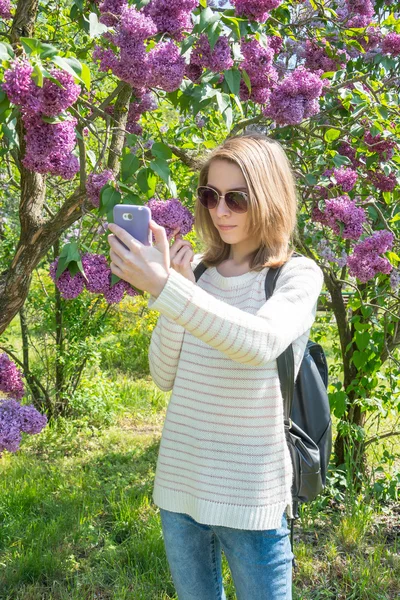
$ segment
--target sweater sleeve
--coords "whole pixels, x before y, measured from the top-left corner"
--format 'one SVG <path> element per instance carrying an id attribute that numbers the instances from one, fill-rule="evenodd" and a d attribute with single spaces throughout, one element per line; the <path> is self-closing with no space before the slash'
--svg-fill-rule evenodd
<path id="1" fill-rule="evenodd" d="M 152 333 L 151 338 L 148 355 L 150 373 L 154 382 L 161 391 L 168 391 L 172 390 L 174 383 L 181 350 L 185 328 L 167 316 L 160 314 Z M 201 260 L 202 254 L 196 254 L 191 264 L 193 270 Z M 148 303 L 148 308 L 153 309 L 152 304 L 157 300 L 151 293 Z"/>
<path id="2" fill-rule="evenodd" d="M 315 319 L 318 298 L 324 281 L 322 271 L 314 261 L 305 257 L 295 257 L 285 264 L 278 278 L 273 296 L 267 300 L 255 315 L 249 313 L 216 298 L 178 273 L 172 270 L 162 291 L 152 304 L 151 308 L 157 310 L 171 321 L 187 330 L 194 336 L 221 352 L 234 361 L 251 366 L 262 366 L 277 358 L 291 343 L 310 329 Z"/>

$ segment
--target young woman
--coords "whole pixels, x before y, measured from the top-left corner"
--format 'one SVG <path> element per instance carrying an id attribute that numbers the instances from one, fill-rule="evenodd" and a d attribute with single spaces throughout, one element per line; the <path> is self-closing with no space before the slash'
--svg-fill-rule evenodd
<path id="1" fill-rule="evenodd" d="M 232 575 L 238 600 L 290 600 L 292 596 L 292 560 L 287 519 L 292 517 L 292 465 L 284 434 L 283 405 L 276 359 L 288 345 L 293 344 L 297 374 L 316 312 L 316 306 L 323 282 L 322 270 L 307 257 L 292 257 L 291 243 L 296 224 L 297 201 L 294 177 L 287 156 L 279 143 L 261 134 L 249 134 L 229 139 L 213 152 L 201 170 L 195 214 L 195 228 L 206 249 L 203 254 L 194 256 L 190 243 L 176 236 L 170 248 L 164 229 L 151 222 L 156 241 L 154 247 L 145 247 L 117 227 L 111 228 L 122 240 L 130 242 L 131 253 L 124 252 L 114 236 L 110 236 L 112 268 L 118 275 L 152 294 L 148 306 L 161 313 L 153 332 L 149 352 L 150 373 L 160 390 L 172 390 L 163 431 L 157 465 L 153 498 L 160 511 L 166 553 L 179 600 L 220 600 L 225 598 L 221 570 L 221 549 L 225 553 Z M 268 268 L 284 265 L 272 297 L 266 302 L 264 284 Z M 193 270 L 201 259 L 208 267 L 196 284 Z"/>

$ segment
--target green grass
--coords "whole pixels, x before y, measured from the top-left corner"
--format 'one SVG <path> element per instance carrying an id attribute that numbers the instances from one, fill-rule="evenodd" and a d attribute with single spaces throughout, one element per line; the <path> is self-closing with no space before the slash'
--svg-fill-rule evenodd
<path id="1" fill-rule="evenodd" d="M 4 454 L 0 461 L 0 600 L 83 600 L 108 599 L 161 600 L 176 599 L 163 544 L 159 513 L 151 498 L 160 433 L 169 394 L 162 393 L 147 379 L 131 382 L 122 374 L 115 378 L 119 407 L 113 424 L 102 429 L 90 426 L 83 420 L 77 422 L 61 420 L 38 435 L 27 437 L 17 455 Z M 388 513 L 373 511 L 355 499 L 336 510 L 328 509 L 318 512 L 315 506 L 306 507 L 295 527 L 295 550 L 298 566 L 294 579 L 294 599 L 392 600 L 400 595 L 400 568 L 398 540 L 400 513 L 386 508 Z M 226 560 L 223 555 L 223 577 L 228 600 L 235 600 L 234 587 Z"/>

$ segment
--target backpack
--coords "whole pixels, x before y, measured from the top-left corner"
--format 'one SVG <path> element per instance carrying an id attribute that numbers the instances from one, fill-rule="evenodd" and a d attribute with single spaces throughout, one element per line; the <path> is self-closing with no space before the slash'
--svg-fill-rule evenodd
<path id="1" fill-rule="evenodd" d="M 326 358 L 323 348 L 318 343 L 308 340 L 301 365 L 295 382 L 294 379 L 294 357 L 292 344 L 276 359 L 284 405 L 284 424 L 286 437 L 293 467 L 292 499 L 293 503 L 293 519 L 291 523 L 291 546 L 293 552 L 293 521 L 299 517 L 298 510 L 299 504 L 311 501 L 322 491 L 326 484 L 326 477 L 332 446 L 332 422 L 327 391 L 328 379 L 328 370 Z M 277 268 L 269 268 L 265 280 L 265 293 L 267 301 L 272 295 L 282 266 Z M 194 270 L 196 282 L 207 268 L 201 261 Z"/>

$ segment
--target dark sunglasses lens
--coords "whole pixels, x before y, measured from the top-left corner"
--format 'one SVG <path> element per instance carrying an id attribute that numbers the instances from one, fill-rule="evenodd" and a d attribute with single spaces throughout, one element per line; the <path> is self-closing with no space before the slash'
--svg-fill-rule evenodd
<path id="1" fill-rule="evenodd" d="M 225 197 L 226 203 L 230 210 L 239 213 L 243 213 L 247 211 L 248 207 L 248 202 L 246 194 L 239 192 L 232 191 L 227 193 Z"/>
<path id="2" fill-rule="evenodd" d="M 209 209 L 213 209 L 217 205 L 218 199 L 218 193 L 214 190 L 210 188 L 204 187 L 199 187 L 197 191 L 198 198 L 202 205 Z"/>

